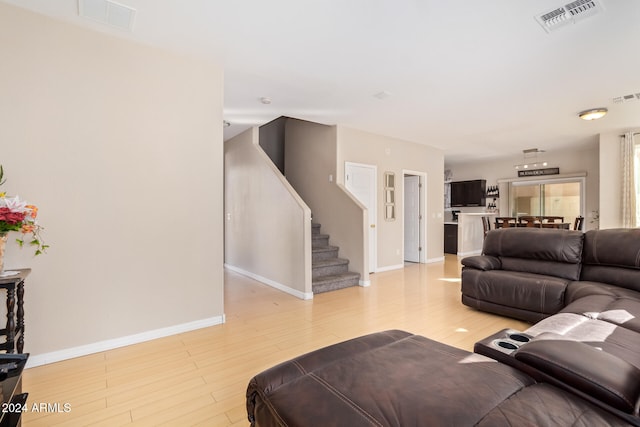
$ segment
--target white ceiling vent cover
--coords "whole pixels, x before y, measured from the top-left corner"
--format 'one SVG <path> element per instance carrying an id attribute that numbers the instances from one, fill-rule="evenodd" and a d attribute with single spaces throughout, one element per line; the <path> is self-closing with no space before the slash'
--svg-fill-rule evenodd
<path id="1" fill-rule="evenodd" d="M 636 93 L 634 93 L 621 96 L 613 98 L 613 102 L 616 104 L 620 104 L 629 102 L 634 101 L 639 101 L 640 99 L 640 92 Z"/>
<path id="2" fill-rule="evenodd" d="M 79 0 L 79 15 L 123 30 L 132 31 L 136 12 L 136 10 L 130 7 L 106 0 Z"/>
<path id="3" fill-rule="evenodd" d="M 604 11 L 603 7 L 599 0 L 577 0 L 562 6 L 558 7 L 540 15 L 535 17 L 536 20 L 548 33 L 568 24 L 575 24 L 576 22 Z"/>

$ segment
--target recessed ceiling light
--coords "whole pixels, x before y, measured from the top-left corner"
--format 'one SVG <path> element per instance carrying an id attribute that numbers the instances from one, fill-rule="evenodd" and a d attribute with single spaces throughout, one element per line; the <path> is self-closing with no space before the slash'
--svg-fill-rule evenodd
<path id="1" fill-rule="evenodd" d="M 272 103 L 271 99 L 267 97 L 261 97 L 260 100 L 261 103 L 267 105 Z"/>
<path id="2" fill-rule="evenodd" d="M 387 91 L 382 91 L 380 92 L 373 95 L 373 96 L 381 100 L 385 99 L 391 96 L 391 93 Z"/>
<path id="3" fill-rule="evenodd" d="M 595 108 L 597 109 L 592 109 L 583 111 L 578 114 L 579 117 L 584 120 L 595 120 L 601 118 L 607 114 L 608 110 L 607 108 Z"/>

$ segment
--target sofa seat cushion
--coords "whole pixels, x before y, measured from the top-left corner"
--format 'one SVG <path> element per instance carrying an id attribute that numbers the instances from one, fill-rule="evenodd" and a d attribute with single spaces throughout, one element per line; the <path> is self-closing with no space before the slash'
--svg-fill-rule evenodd
<path id="1" fill-rule="evenodd" d="M 574 301 L 560 311 L 564 313 L 573 313 L 580 314 L 589 318 L 608 322 L 636 332 L 640 333 L 640 298 L 634 298 L 626 296 L 606 295 L 591 295 L 580 298 Z"/>
<path id="2" fill-rule="evenodd" d="M 514 369 L 482 356 L 466 352 L 422 337 L 396 331 L 387 331 L 358 338 L 318 350 L 274 367 L 257 375 L 250 381 L 247 391 L 247 408 L 250 420 L 256 425 L 351 425 L 399 426 L 422 425 L 474 425 L 501 402 L 521 389 L 534 383 L 530 377 Z"/>
<path id="3" fill-rule="evenodd" d="M 630 424 L 615 416 L 590 404 L 585 401 L 558 389 L 548 384 L 540 383 L 521 390 L 502 403 L 488 414 L 477 426 L 482 427 L 544 426 L 564 426 L 581 427 L 604 426 L 626 426 Z"/>
<path id="4" fill-rule="evenodd" d="M 462 272 L 462 292 L 463 296 L 474 300 L 534 313 L 543 314 L 541 318 L 557 312 L 564 307 L 564 296 L 569 280 L 557 277 L 545 275 L 513 271 L 497 270 L 483 271 L 465 268 Z M 522 319 L 526 320 L 539 320 L 537 319 Z"/>
<path id="5" fill-rule="evenodd" d="M 569 304 L 577 300 L 588 296 L 597 295 L 602 295 L 626 298 L 635 299 L 640 301 L 640 292 L 634 290 L 613 285 L 607 283 L 590 281 L 575 281 L 568 284 L 565 296 L 565 304 Z M 637 276 L 638 280 L 640 281 L 640 276 Z"/>
<path id="6" fill-rule="evenodd" d="M 580 314 L 564 312 L 548 317 L 524 331 L 527 334 L 533 336 L 535 340 L 543 339 L 550 340 L 570 340 L 579 341 L 616 356 L 640 369 L 640 333 L 616 325 L 607 321 L 594 319 Z"/>

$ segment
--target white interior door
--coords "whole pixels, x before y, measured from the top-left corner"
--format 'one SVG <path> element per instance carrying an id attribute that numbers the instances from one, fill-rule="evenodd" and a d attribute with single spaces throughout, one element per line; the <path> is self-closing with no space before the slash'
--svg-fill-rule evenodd
<path id="1" fill-rule="evenodd" d="M 369 272 L 375 272 L 377 267 L 377 241 L 376 224 L 377 220 L 376 201 L 376 167 L 371 165 L 356 164 L 347 162 L 345 165 L 345 187 L 353 194 L 355 198 L 367 208 L 369 221 L 369 234 L 368 238 L 369 260 Z"/>
<path id="2" fill-rule="evenodd" d="M 420 262 L 420 177 L 413 175 L 404 175 L 404 260 L 411 262 Z"/>

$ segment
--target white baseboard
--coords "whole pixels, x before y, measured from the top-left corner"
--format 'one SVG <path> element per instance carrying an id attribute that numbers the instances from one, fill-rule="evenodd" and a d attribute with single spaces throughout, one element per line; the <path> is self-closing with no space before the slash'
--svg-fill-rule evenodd
<path id="1" fill-rule="evenodd" d="M 370 280 L 365 280 L 367 281 L 361 280 L 359 280 L 359 286 L 364 287 L 369 287 L 371 284 Z"/>
<path id="2" fill-rule="evenodd" d="M 394 265 L 382 267 L 377 268 L 376 271 L 377 272 L 382 272 L 400 269 L 402 269 L 404 268 L 404 264 L 397 264 L 399 265 Z"/>
<path id="3" fill-rule="evenodd" d="M 313 299 L 313 292 L 306 293 L 289 287 L 269 279 L 253 273 L 231 265 L 225 263 L 224 266 L 230 270 L 242 275 L 246 276 L 294 296 L 304 300 L 308 300 Z"/>
<path id="4" fill-rule="evenodd" d="M 462 257 L 475 255 L 479 255 L 483 252 L 480 250 L 476 250 L 474 251 L 462 252 L 458 252 L 457 255 L 458 257 Z"/>
<path id="5" fill-rule="evenodd" d="M 34 367 L 92 354 L 156 339 L 225 323 L 225 315 L 223 315 L 172 326 L 99 342 L 38 355 L 31 355 L 27 361 L 26 368 Z"/>
<path id="6" fill-rule="evenodd" d="M 426 260 L 426 263 L 432 263 L 443 262 L 445 261 L 445 257 L 443 255 L 442 257 L 432 258 Z"/>

